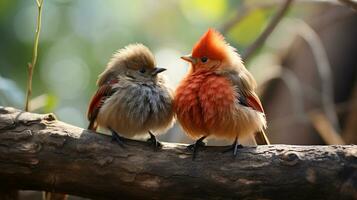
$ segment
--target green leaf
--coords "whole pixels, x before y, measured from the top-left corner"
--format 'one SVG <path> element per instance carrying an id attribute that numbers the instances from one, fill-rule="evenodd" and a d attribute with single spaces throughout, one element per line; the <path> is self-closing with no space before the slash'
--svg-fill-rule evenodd
<path id="1" fill-rule="evenodd" d="M 263 10 L 257 9 L 244 18 L 243 20 L 232 28 L 227 35 L 228 39 L 229 38 L 236 43 L 240 44 L 241 45 L 246 46 L 248 45 L 257 38 L 264 27 L 265 23 L 267 22 L 265 13 Z"/>
<path id="2" fill-rule="evenodd" d="M 227 5 L 227 1 L 225 0 L 183 0 L 180 5 L 183 13 L 186 18 L 190 21 L 191 21 L 203 24 L 204 23 L 211 23 L 220 19 L 224 16 L 228 6 Z"/>
<path id="3" fill-rule="evenodd" d="M 47 94 L 46 97 L 44 109 L 44 112 L 53 112 L 53 111 L 57 105 L 58 103 L 58 99 L 55 95 L 51 94 Z"/>

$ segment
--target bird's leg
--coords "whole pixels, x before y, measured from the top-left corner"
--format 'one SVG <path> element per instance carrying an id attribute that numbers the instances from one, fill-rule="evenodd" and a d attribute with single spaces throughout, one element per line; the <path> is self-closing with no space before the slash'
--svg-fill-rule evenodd
<path id="1" fill-rule="evenodd" d="M 237 154 L 238 149 L 243 148 L 243 147 L 240 143 L 239 145 L 238 138 L 239 137 L 236 137 L 233 144 L 228 148 L 222 152 L 225 153 L 231 151 L 233 151 L 233 156 L 235 157 Z"/>
<path id="2" fill-rule="evenodd" d="M 121 136 L 115 131 L 113 129 L 109 128 L 110 132 L 111 130 L 112 136 L 112 141 L 116 141 L 121 147 L 124 147 L 124 142 L 125 138 Z"/>
<path id="3" fill-rule="evenodd" d="M 199 148 L 200 147 L 204 147 L 207 145 L 202 141 L 208 136 L 202 136 L 202 137 L 198 139 L 195 143 L 188 146 L 187 148 L 192 151 L 193 151 L 193 155 L 192 160 L 194 160 L 196 158 L 197 152 Z"/>
<path id="4" fill-rule="evenodd" d="M 150 131 L 147 132 L 150 134 L 150 138 L 146 141 L 149 142 L 150 145 L 153 145 L 155 150 L 159 149 L 163 146 L 162 145 L 156 138 L 154 134 Z"/>

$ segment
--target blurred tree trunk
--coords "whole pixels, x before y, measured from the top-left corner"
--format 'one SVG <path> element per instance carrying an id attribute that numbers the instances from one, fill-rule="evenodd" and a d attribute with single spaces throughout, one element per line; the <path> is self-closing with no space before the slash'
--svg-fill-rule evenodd
<path id="1" fill-rule="evenodd" d="M 279 79 L 270 82 L 263 92 L 262 98 L 266 111 L 269 124 L 267 132 L 269 137 L 273 143 L 302 144 L 324 144 L 324 142 L 314 129 L 306 112 L 313 110 L 322 110 L 321 83 L 317 69 L 316 60 L 313 55 L 310 47 L 305 41 L 297 37 L 293 44 L 282 58 L 281 65 L 297 76 L 303 95 L 303 101 L 295 98 L 294 94 L 298 91 L 289 91 L 285 84 Z M 337 111 L 342 130 L 345 128 L 345 122 L 352 114 L 356 115 L 356 98 L 351 98 L 354 92 L 357 88 L 355 87 L 357 71 L 357 14 L 346 7 L 330 6 L 324 5 L 307 21 L 320 38 L 323 46 L 327 54 L 329 62 L 331 66 L 334 97 L 335 108 Z M 303 110 L 301 112 L 306 114 L 304 117 L 298 116 L 294 108 L 296 101 L 303 104 Z M 347 143 L 355 143 L 357 138 L 356 130 L 351 129 L 355 134 L 350 137 L 345 137 Z M 348 101 L 350 107 L 344 106 Z M 340 133 L 341 130 L 335 130 Z"/>

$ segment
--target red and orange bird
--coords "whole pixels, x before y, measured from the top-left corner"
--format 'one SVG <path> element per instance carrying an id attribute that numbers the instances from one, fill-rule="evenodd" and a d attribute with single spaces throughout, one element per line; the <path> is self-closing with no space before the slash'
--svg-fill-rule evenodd
<path id="1" fill-rule="evenodd" d="M 259 133 L 255 136 L 257 144 L 270 144 L 264 132 L 266 125 L 266 119 L 262 105 L 258 97 L 254 91 L 256 87 L 256 82 L 252 75 L 244 66 L 240 57 L 235 48 L 229 45 L 221 34 L 213 29 L 209 29 L 194 46 L 191 55 L 183 56 L 181 58 L 190 63 L 190 70 L 185 78 L 180 83 L 175 92 L 174 101 L 174 110 L 177 116 L 177 119 L 188 136 L 197 140 L 194 144 L 189 146 L 193 149 L 193 158 L 195 158 L 198 147 L 204 145 L 203 140 L 208 137 L 213 137 L 232 140 L 235 140 L 231 148 L 235 157 L 238 148 L 242 147 L 237 140 L 242 138 Z"/>

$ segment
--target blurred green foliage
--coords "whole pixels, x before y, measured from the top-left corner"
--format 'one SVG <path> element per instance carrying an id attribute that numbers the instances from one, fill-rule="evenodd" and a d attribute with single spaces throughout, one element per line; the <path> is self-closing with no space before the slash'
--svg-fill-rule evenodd
<path id="1" fill-rule="evenodd" d="M 227 36 L 234 41 L 239 44 L 245 46 L 250 44 L 254 39 L 258 37 L 260 32 L 263 30 L 264 26 L 267 22 L 267 18 L 266 14 L 263 10 L 257 9 L 251 13 L 238 24 L 235 25 L 230 31 Z"/>
<path id="2" fill-rule="evenodd" d="M 87 123 L 85 115 L 88 102 L 91 96 L 96 90 L 95 82 L 98 75 L 104 68 L 112 53 L 130 43 L 142 43 L 150 47 L 157 57 L 158 65 L 168 68 L 166 73 L 173 89 L 187 70 L 187 64 L 180 60 L 179 56 L 190 52 L 195 41 L 210 27 L 217 28 L 234 16 L 242 1 L 224 0 L 185 0 L 179 1 L 133 0 L 129 1 L 119 0 L 108 0 L 104 1 L 96 0 L 44 0 L 43 21 L 40 39 L 38 63 L 35 70 L 33 85 L 33 99 L 37 112 L 55 112 L 58 117 L 67 122 L 84 127 Z M 0 93 L 11 92 L 20 94 L 5 97 L 0 94 L 1 104 L 7 106 L 14 106 L 22 108 L 24 100 L 23 96 L 26 87 L 27 73 L 27 64 L 31 59 L 37 11 L 34 0 L 0 0 L 0 76 L 14 81 L 17 89 L 7 90 L 0 86 Z M 266 23 L 268 15 L 262 10 L 256 10 L 232 30 L 228 36 L 228 41 L 239 49 L 243 49 L 255 39 Z M 16 98 L 11 101 L 7 98 Z"/>

